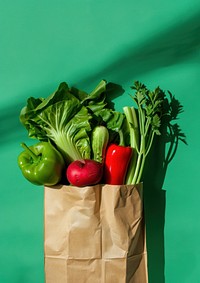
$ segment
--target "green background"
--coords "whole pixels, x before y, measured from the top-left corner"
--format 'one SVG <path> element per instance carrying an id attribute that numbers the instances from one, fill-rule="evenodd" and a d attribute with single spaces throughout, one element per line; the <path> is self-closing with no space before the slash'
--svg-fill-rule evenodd
<path id="1" fill-rule="evenodd" d="M 199 114 L 200 44 L 200 4 L 198 0 L 141 1 L 127 0 L 122 1 L 88 0 L 43 0 L 13 1 L 7 0 L 0 3 L 0 138 L 1 173 L 0 222 L 0 283 L 44 283 L 43 250 L 43 189 L 32 185 L 23 178 L 17 164 L 17 156 L 21 151 L 20 142 L 24 141 L 30 144 L 26 131 L 19 123 L 19 113 L 29 96 L 39 97 L 48 95 L 53 92 L 61 81 L 66 81 L 70 85 L 89 91 L 103 78 L 110 82 L 121 84 L 126 92 L 115 99 L 116 109 L 120 109 L 127 104 L 131 104 L 128 94 L 133 81 L 140 80 L 151 89 L 158 85 L 164 90 L 170 90 L 185 108 L 178 122 L 187 137 L 188 146 L 180 143 L 174 159 L 168 166 L 164 181 L 161 177 L 159 166 L 153 168 L 149 177 L 149 191 L 147 187 L 145 200 L 147 223 L 147 237 L 149 257 L 149 283 L 200 283 L 200 238 L 199 203 L 200 199 L 199 164 Z M 157 179 L 157 190 L 153 188 Z"/>

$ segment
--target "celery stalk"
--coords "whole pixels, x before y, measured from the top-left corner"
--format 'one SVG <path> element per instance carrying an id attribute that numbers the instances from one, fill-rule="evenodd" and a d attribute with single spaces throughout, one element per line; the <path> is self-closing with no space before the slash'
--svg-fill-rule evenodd
<path id="1" fill-rule="evenodd" d="M 126 184 L 135 184 L 141 182 L 142 174 L 144 169 L 146 158 L 152 146 L 154 140 L 155 134 L 159 135 L 160 133 L 159 129 L 161 124 L 160 119 L 162 112 L 162 106 L 164 99 L 164 93 L 158 87 L 153 91 L 149 91 L 144 85 L 136 81 L 133 87 L 131 88 L 137 91 L 133 97 L 132 97 L 137 106 L 137 108 L 125 106 L 123 110 L 129 126 L 130 140 L 130 145 L 133 149 L 133 156 L 130 163 L 126 178 Z"/>
<path id="2" fill-rule="evenodd" d="M 130 135 L 130 145 L 133 149 L 133 155 L 130 162 L 129 167 L 130 168 L 132 168 L 132 170 L 128 170 L 126 178 L 126 184 L 131 184 L 133 179 L 136 166 L 137 159 L 139 151 L 139 140 L 138 125 L 138 121 L 136 112 L 134 107 L 127 107 L 127 106 L 123 108 L 124 113 L 128 123 Z"/>

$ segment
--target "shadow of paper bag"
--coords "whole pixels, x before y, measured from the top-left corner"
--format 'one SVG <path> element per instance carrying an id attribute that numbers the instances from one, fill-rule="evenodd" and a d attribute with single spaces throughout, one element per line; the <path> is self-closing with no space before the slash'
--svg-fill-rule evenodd
<path id="1" fill-rule="evenodd" d="M 105 185 L 98 185 L 81 188 L 70 186 L 45 187 L 45 200 L 44 219 L 45 231 L 44 235 L 45 269 L 45 277 L 46 283 L 115 283 L 148 283 L 147 268 L 147 262 L 145 228 L 143 213 L 143 189 L 141 184 L 135 185 L 125 185 L 121 186 Z"/>

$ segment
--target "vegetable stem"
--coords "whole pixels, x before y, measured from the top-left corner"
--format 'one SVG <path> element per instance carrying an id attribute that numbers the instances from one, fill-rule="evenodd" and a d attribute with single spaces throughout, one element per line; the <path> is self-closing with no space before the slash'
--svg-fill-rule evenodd
<path id="1" fill-rule="evenodd" d="M 123 130 L 119 130 L 118 132 L 119 136 L 119 145 L 121 146 L 125 146 L 124 135 L 122 131 Z"/>
<path id="2" fill-rule="evenodd" d="M 82 156 L 78 150 L 77 150 L 73 141 L 70 137 L 68 133 L 69 132 L 65 133 L 60 132 L 56 135 L 53 136 L 55 137 L 54 141 L 56 144 L 58 148 L 63 155 L 64 158 L 67 163 L 69 163 L 75 160 L 79 160 L 85 158 L 85 156 Z"/>
<path id="3" fill-rule="evenodd" d="M 124 111 L 129 127 L 130 141 L 130 145 L 133 146 L 137 153 L 133 155 L 127 174 L 126 184 L 134 184 L 140 182 L 145 164 L 146 157 L 149 153 L 153 143 L 155 135 L 160 135 L 160 128 L 161 122 L 160 118 L 162 114 L 163 94 L 159 87 L 153 91 L 149 91 L 144 85 L 139 82 L 135 82 L 134 87 L 130 87 L 137 91 L 133 97 L 132 97 L 137 106 L 137 116 L 135 108 L 131 107 L 123 107 Z"/>
<path id="4" fill-rule="evenodd" d="M 21 145 L 27 152 L 28 150 L 28 152 L 32 158 L 34 162 L 37 162 L 39 158 L 39 156 L 34 153 L 25 143 L 21 143 Z"/>
<path id="5" fill-rule="evenodd" d="M 154 131 L 151 136 L 150 141 L 147 148 L 146 155 L 146 157 L 149 153 L 151 149 L 153 142 L 155 134 Z"/>
<path id="6" fill-rule="evenodd" d="M 129 107 L 127 106 L 123 108 L 124 113 L 128 123 L 130 135 L 130 146 L 134 148 L 138 152 L 139 139 L 138 132 L 138 122 L 136 112 L 134 107 Z"/>
<path id="7" fill-rule="evenodd" d="M 138 158 L 137 159 L 135 170 L 132 178 L 130 181 L 131 184 L 136 184 L 138 177 L 140 168 L 142 167 L 140 167 L 142 160 L 142 154 L 139 154 Z"/>

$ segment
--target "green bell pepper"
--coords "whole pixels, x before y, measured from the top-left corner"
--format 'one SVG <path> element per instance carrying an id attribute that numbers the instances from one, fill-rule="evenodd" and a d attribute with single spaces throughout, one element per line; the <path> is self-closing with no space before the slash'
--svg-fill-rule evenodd
<path id="1" fill-rule="evenodd" d="M 62 174 L 64 167 L 64 160 L 60 152 L 54 148 L 52 144 L 48 142 L 40 142 L 37 144 L 29 147 L 23 143 L 20 145 L 25 149 L 18 157 L 18 164 L 21 170 L 24 177 L 30 182 L 36 185 L 49 185 L 49 186 L 57 184 L 61 180 Z"/>

